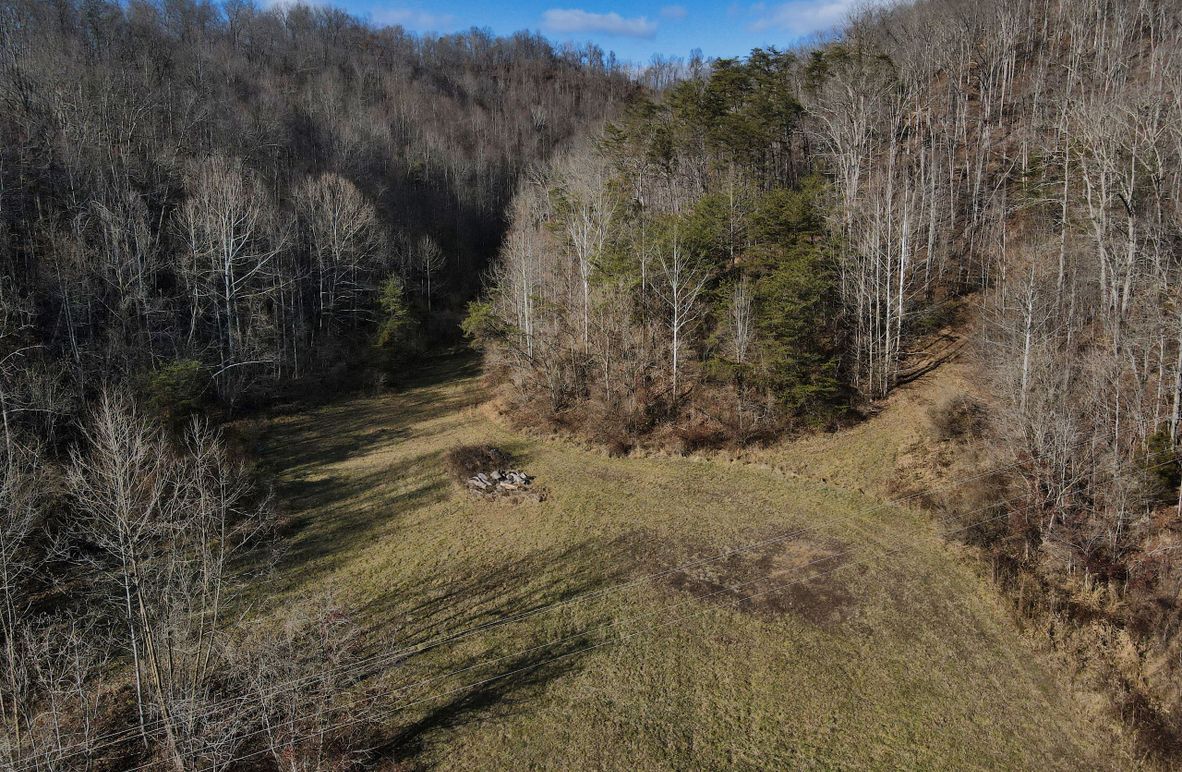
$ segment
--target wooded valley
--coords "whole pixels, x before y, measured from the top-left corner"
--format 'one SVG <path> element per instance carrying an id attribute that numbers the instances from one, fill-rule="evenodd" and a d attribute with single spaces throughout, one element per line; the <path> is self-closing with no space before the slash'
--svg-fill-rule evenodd
<path id="1" fill-rule="evenodd" d="M 1182 757 L 1182 3 L 1175 0 L 922 0 L 860 10 L 834 36 L 741 57 L 625 66 L 596 46 L 557 46 L 537 33 L 420 35 L 364 22 L 334 8 L 193 0 L 0 0 L 0 641 L 0 765 L 13 769 L 339 769 L 401 758 L 396 732 L 375 717 L 385 695 L 365 678 L 367 620 L 329 592 L 274 616 L 260 590 L 298 554 L 298 502 L 273 493 L 255 425 L 342 397 L 402 389 L 443 353 L 472 346 L 505 432 L 586 444 L 614 458 L 744 455 L 872 422 L 903 391 L 955 360 L 969 383 L 930 409 L 930 443 L 952 459 L 929 470 L 947 489 L 899 484 L 891 496 L 919 496 L 1005 599 L 1020 626 L 1098 693 L 1135 740 L 1137 764 L 1168 769 Z"/>

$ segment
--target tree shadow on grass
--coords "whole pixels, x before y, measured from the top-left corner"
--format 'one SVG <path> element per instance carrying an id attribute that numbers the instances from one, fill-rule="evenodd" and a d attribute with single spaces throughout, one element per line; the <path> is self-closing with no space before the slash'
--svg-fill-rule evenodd
<path id="1" fill-rule="evenodd" d="M 521 557 L 499 561 L 496 544 L 478 545 L 451 564 L 444 559 L 435 576 L 409 575 L 392 563 L 388 586 L 377 588 L 372 600 L 356 610 L 371 665 L 360 679 L 377 681 L 400 672 L 401 663 L 435 681 L 414 693 L 391 695 L 390 710 L 406 700 L 417 701 L 405 724 L 384 739 L 379 753 L 386 759 L 410 759 L 422 754 L 429 736 L 474 718 L 524 708 L 544 685 L 575 667 L 588 640 L 582 634 L 548 643 L 541 615 L 622 579 L 626 561 L 603 560 L 605 555 L 628 553 L 618 541 L 592 537 L 576 544 L 542 548 Z M 264 442 L 264 462 L 278 475 L 275 492 L 290 516 L 284 538 L 290 546 L 279 562 L 273 582 L 295 592 L 319 587 L 327 576 L 380 541 L 426 517 L 452 515 L 445 502 L 472 507 L 477 518 L 486 502 L 461 493 L 443 471 L 444 446 L 386 463 L 377 451 L 445 429 L 426 423 L 460 413 L 483 398 L 479 388 L 456 386 L 456 380 L 477 374 L 469 362 L 457 370 L 454 361 L 442 361 L 436 371 L 419 374 L 404 392 L 332 405 L 288 419 L 274 427 Z M 483 654 L 459 658 L 451 646 L 457 635 L 476 646 Z M 598 630 L 604 613 L 599 606 L 579 613 L 591 630 Z M 518 464 L 529 464 L 528 442 L 508 445 Z M 368 455 L 375 458 L 339 469 L 334 465 Z"/>
<path id="2" fill-rule="evenodd" d="M 266 429 L 255 450 L 265 472 L 279 474 L 339 463 L 410 438 L 431 435 L 424 425 L 479 404 L 486 396 L 477 378 L 480 372 L 478 358 L 464 354 L 441 357 L 420 365 L 404 374 L 402 387 L 376 396 L 358 396 L 308 409 L 277 412 L 284 417 L 274 422 Z"/>
<path id="3" fill-rule="evenodd" d="M 405 679 L 419 687 L 393 697 L 386 709 L 412 716 L 425 708 L 425 712 L 396 729 L 380 745 L 378 753 L 385 760 L 407 762 L 422 754 L 431 738 L 472 720 L 485 720 L 528 708 L 548 684 L 576 668 L 585 653 L 606 637 L 611 616 L 601 607 L 583 608 L 579 630 L 556 636 L 542 628 L 546 615 L 598 599 L 597 591 L 612 586 L 626 576 L 626 561 L 605 560 L 605 555 L 624 555 L 625 536 L 610 540 L 593 538 L 570 547 L 539 549 L 526 557 L 490 567 L 476 574 L 456 575 L 416 594 L 410 587 L 399 588 L 359 610 L 358 618 L 376 621 L 369 633 L 378 639 L 388 634 L 397 640 L 397 651 L 407 652 L 405 662 L 417 661 L 425 676 Z M 391 620 L 408 615 L 423 621 L 413 627 L 390 630 L 376 620 Z M 448 656 L 462 640 L 468 650 L 476 640 L 480 654 L 459 659 Z M 366 676 L 379 676 L 380 667 Z"/>
<path id="4" fill-rule="evenodd" d="M 446 352 L 437 356 L 424 358 L 396 374 L 396 387 L 400 389 L 411 389 L 451 382 L 460 379 L 478 377 L 481 373 L 481 357 L 469 347 L 464 346 Z"/>
<path id="5" fill-rule="evenodd" d="M 340 463 L 411 438 L 426 436 L 423 424 L 455 414 L 478 403 L 483 398 L 479 390 L 450 387 L 446 384 L 407 393 L 339 403 L 274 424 L 265 433 L 257 449 L 264 470 L 271 474 L 280 474 Z"/>
<path id="6" fill-rule="evenodd" d="M 608 540 L 594 537 L 571 546 L 539 549 L 524 557 L 474 571 L 467 565 L 458 565 L 432 583 L 400 581 L 359 610 L 359 618 L 372 621 L 366 632 L 370 638 L 396 640 L 400 649 L 426 650 L 438 641 L 449 641 L 474 631 L 495 631 L 536 624 L 540 615 L 589 599 L 584 597 L 623 580 L 630 575 L 624 543 L 629 536 Z"/>
<path id="7" fill-rule="evenodd" d="M 454 679 L 438 686 L 437 690 L 426 697 L 416 697 L 409 700 L 408 708 L 419 707 L 418 701 L 434 704 L 420 717 L 401 727 L 375 748 L 376 761 L 414 764 L 414 759 L 426 751 L 433 736 L 478 719 L 485 720 L 492 714 L 503 716 L 525 709 L 542 694 L 547 684 L 576 669 L 589 644 L 586 639 L 568 641 L 499 661 L 496 667 L 469 671 L 467 680 Z"/>
<path id="8" fill-rule="evenodd" d="M 452 487 L 441 472 L 434 474 L 426 473 L 433 467 L 438 468 L 438 453 L 425 453 L 368 471 L 314 478 L 304 476 L 278 481 L 275 487 L 280 509 L 286 515 L 279 537 L 285 548 L 275 567 L 278 581 L 288 576 L 302 584 L 314 584 L 319 578 L 344 564 L 391 527 L 445 501 L 452 494 Z"/>
<path id="9" fill-rule="evenodd" d="M 483 502 L 461 490 L 448 478 L 443 458 L 445 450 L 432 450 L 363 471 L 351 469 L 344 473 L 318 477 L 302 474 L 277 479 L 275 486 L 280 511 L 286 516 L 279 537 L 285 548 L 276 565 L 276 579 L 282 583 L 285 576 L 302 585 L 313 586 L 322 577 L 337 569 L 378 540 L 392 535 L 391 529 L 401 526 L 412 527 L 422 518 L 449 515 L 464 507 L 480 507 Z M 530 454 L 522 444 L 508 445 L 516 460 L 528 463 Z"/>

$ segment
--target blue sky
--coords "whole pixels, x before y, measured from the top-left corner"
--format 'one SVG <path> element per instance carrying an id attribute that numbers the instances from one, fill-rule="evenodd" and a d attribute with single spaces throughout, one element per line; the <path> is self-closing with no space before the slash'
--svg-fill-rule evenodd
<path id="1" fill-rule="evenodd" d="M 797 0 L 761 2 L 730 0 L 526 0 L 511 3 L 475 0 L 312 0 L 336 6 L 378 23 L 397 24 L 418 32 L 450 32 L 475 27 L 487 27 L 499 35 L 523 29 L 540 31 L 554 41 L 593 41 L 625 60 L 646 63 L 654 53 L 685 56 L 694 48 L 700 48 L 707 57 L 742 56 L 758 45 L 786 47 L 814 32 L 828 30 L 841 21 L 849 11 L 867 0 Z M 293 0 L 271 0 L 279 4 Z"/>

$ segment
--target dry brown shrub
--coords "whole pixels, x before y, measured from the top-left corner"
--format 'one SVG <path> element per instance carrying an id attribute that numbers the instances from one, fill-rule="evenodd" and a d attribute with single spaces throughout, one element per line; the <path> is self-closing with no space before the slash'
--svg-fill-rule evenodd
<path id="1" fill-rule="evenodd" d="M 948 398 L 934 406 L 929 412 L 929 416 L 940 438 L 946 440 L 970 439 L 982 437 L 987 424 L 987 414 L 984 404 L 965 394 L 960 394 Z"/>
<path id="2" fill-rule="evenodd" d="M 620 457 L 628 455 L 636 443 L 638 433 L 633 429 L 634 421 L 621 409 L 607 406 L 598 401 L 592 401 L 584 407 L 583 434 L 594 443 L 605 448 L 610 457 Z"/>
<path id="3" fill-rule="evenodd" d="M 728 444 L 731 438 L 725 430 L 715 422 L 701 417 L 695 417 L 675 427 L 673 434 L 676 443 L 672 449 L 684 454 L 688 454 L 700 450 L 721 448 Z"/>
<path id="4" fill-rule="evenodd" d="M 512 463 L 512 455 L 496 446 L 481 444 L 479 445 L 464 445 L 453 448 L 445 455 L 445 463 L 448 473 L 458 482 L 463 482 L 479 472 L 489 472 L 509 467 Z"/>

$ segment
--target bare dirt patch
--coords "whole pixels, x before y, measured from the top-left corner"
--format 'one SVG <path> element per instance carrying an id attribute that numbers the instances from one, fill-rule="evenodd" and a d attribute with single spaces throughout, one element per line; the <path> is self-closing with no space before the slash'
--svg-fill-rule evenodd
<path id="1" fill-rule="evenodd" d="M 797 537 L 730 554 L 724 558 L 694 565 L 671 573 L 666 580 L 667 586 L 678 592 L 691 594 L 705 602 L 732 607 L 753 615 L 771 617 L 791 614 L 823 629 L 831 629 L 841 624 L 855 607 L 856 599 L 848 587 L 846 572 L 838 571 L 847 561 L 847 546 L 839 541 Z M 701 549 L 681 563 L 689 563 L 699 559 L 707 560 L 719 553 Z"/>

